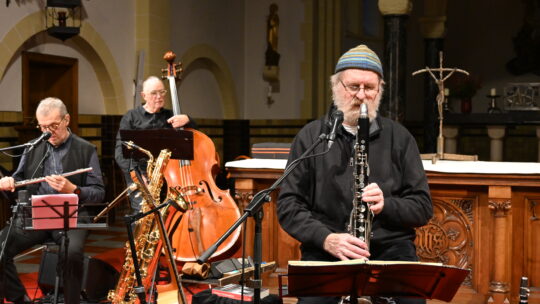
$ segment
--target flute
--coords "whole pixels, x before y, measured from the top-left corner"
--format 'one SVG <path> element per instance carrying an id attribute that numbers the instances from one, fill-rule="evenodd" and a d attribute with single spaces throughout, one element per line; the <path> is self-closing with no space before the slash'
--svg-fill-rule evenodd
<path id="1" fill-rule="evenodd" d="M 15 182 L 15 188 L 27 185 L 41 182 L 45 181 L 45 177 L 41 177 L 37 178 L 31 179 Z M 65 173 L 59 174 L 61 176 L 66 177 L 91 171 L 93 170 L 92 166 L 87 168 L 79 169 L 77 170 Z"/>

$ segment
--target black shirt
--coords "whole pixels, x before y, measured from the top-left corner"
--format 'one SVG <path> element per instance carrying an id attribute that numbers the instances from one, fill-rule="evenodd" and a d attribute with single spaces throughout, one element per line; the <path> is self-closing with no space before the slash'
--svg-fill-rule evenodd
<path id="1" fill-rule="evenodd" d="M 123 130 L 140 130 L 159 129 L 172 128 L 172 125 L 166 121 L 173 116 L 173 111 L 168 109 L 162 108 L 160 112 L 152 113 L 147 112 L 143 106 L 139 106 L 130 110 L 122 117 L 119 128 Z M 122 142 L 120 136 L 120 132 L 118 132 L 116 137 L 115 154 L 115 158 L 117 163 L 125 174 L 129 171 L 130 160 L 123 157 L 122 150 Z M 196 123 L 190 118 L 189 122 L 184 128 L 196 128 Z M 147 164 L 144 160 L 140 164 L 143 168 Z"/>

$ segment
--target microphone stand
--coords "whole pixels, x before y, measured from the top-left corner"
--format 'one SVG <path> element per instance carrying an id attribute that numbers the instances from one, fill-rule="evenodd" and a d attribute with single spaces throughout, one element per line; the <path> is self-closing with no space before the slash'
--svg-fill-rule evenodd
<path id="1" fill-rule="evenodd" d="M 37 142 L 34 144 L 30 143 L 26 143 L 14 146 L 7 147 L 1 148 L 0 147 L 0 152 L 22 148 L 26 148 L 36 146 L 34 145 L 38 143 Z"/>
<path id="2" fill-rule="evenodd" d="M 277 180 L 268 188 L 257 193 L 253 198 L 249 204 L 244 210 L 244 214 L 210 247 L 206 251 L 201 254 L 197 260 L 199 264 L 205 263 L 217 249 L 230 235 L 239 226 L 251 216 L 255 222 L 254 247 L 254 257 L 253 262 L 254 270 L 253 275 L 254 293 L 253 304 L 260 304 L 260 294 L 262 285 L 261 276 L 262 250 L 262 223 L 263 213 L 262 208 L 263 204 L 270 201 L 269 193 L 275 190 L 288 175 L 297 167 L 301 160 L 305 159 L 312 156 L 308 156 L 321 142 L 327 138 L 326 134 L 322 133 L 312 145 L 297 159 L 290 164 L 285 170 L 282 176 Z"/>
<path id="3" fill-rule="evenodd" d="M 5 249 L 7 245 L 8 240 L 11 234 L 11 231 L 16 223 L 20 207 L 22 209 L 24 204 L 28 202 L 22 202 L 16 199 L 16 203 L 12 207 L 12 213 L 6 233 L 3 241 L 0 245 L 0 260 L 2 263 L 2 277 L 0 280 L 2 286 L 0 286 L 0 300 L 3 304 L 3 298 L 5 295 L 5 263 L 4 259 Z M 42 140 L 31 143 L 28 142 L 23 144 L 1 148 L 0 147 L 0 152 L 17 149 L 24 148 L 24 149 L 29 148 L 30 151 L 34 146 Z"/>
<path id="4" fill-rule="evenodd" d="M 16 201 L 16 204 L 12 206 L 12 214 L 9 225 L 6 235 L 6 237 L 2 244 L 0 244 L 0 260 L 2 260 L 5 251 L 5 247 L 7 243 L 10 234 L 18 213 L 18 209 L 21 208 L 24 202 L 20 202 Z M 1 148 L 0 147 L 0 152 L 22 148 L 28 148 L 32 149 L 39 141 L 35 141 L 34 143 L 30 143 L 28 142 L 23 144 L 12 146 Z"/>

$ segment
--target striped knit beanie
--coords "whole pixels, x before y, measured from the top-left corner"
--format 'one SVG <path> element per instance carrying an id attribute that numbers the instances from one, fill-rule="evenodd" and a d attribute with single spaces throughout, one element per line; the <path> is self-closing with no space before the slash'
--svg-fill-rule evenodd
<path id="1" fill-rule="evenodd" d="M 336 64 L 335 73 L 347 69 L 359 69 L 370 70 L 377 73 L 382 79 L 383 75 L 383 71 L 381 62 L 377 54 L 365 45 L 359 45 L 351 49 L 342 55 Z"/>

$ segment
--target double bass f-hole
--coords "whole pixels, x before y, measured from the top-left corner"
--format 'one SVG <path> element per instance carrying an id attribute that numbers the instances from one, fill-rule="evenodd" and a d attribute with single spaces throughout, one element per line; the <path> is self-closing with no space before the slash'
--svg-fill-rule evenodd
<path id="1" fill-rule="evenodd" d="M 212 199 L 215 203 L 218 203 L 222 201 L 222 197 L 218 196 L 216 197 L 212 191 L 207 181 L 203 180 L 202 179 L 199 183 L 199 187 L 193 185 L 191 186 L 181 186 L 171 187 L 177 194 L 182 196 L 184 199 L 188 198 L 192 196 L 199 195 L 206 193 L 208 193 Z M 191 200 L 187 200 L 185 201 L 189 201 Z"/>

